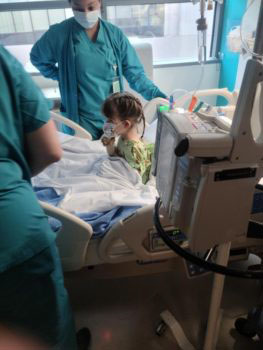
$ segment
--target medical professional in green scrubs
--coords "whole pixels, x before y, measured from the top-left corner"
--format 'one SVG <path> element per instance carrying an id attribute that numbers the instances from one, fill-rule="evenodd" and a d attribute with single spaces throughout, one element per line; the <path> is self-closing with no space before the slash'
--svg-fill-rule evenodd
<path id="1" fill-rule="evenodd" d="M 157 97 L 167 98 L 146 76 L 143 68 L 134 49 L 127 38 L 119 28 L 100 18 L 101 0 L 71 0 L 74 17 L 52 26 L 36 43 L 33 47 L 30 55 L 32 64 L 47 78 L 58 80 L 61 96 L 61 112 L 66 116 L 80 125 L 90 132 L 95 140 L 102 136 L 102 129 L 105 119 L 102 115 L 101 108 L 103 102 L 111 93 L 123 91 L 123 75 L 127 80 L 130 87 L 142 95 L 147 101 Z"/>
<path id="2" fill-rule="evenodd" d="M 62 154 L 55 127 L 49 119 L 49 113 L 46 102 L 42 94 L 16 59 L 0 45 L 0 326 L 27 338 L 31 338 L 44 349 L 77 350 L 73 320 L 64 284 L 62 270 L 55 243 L 55 235 L 49 226 L 47 218 L 39 205 L 30 183 L 30 177 L 37 174 L 50 164 L 59 160 Z"/>

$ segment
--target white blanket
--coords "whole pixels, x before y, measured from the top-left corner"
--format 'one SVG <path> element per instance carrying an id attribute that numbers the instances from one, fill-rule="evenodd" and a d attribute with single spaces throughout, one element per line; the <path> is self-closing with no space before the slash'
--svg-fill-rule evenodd
<path id="1" fill-rule="evenodd" d="M 59 207 L 71 212 L 107 211 L 117 206 L 132 206 L 139 205 L 144 206 L 155 202 L 157 194 L 154 181 L 146 185 L 142 184 L 140 175 L 133 169 L 128 164 L 124 159 L 117 157 L 109 157 L 100 141 L 90 141 L 59 133 L 63 151 L 63 158 L 57 163 L 53 164 L 40 174 L 32 179 L 33 185 L 41 187 L 53 187 L 58 194 L 64 195 L 64 199 L 60 202 Z"/>

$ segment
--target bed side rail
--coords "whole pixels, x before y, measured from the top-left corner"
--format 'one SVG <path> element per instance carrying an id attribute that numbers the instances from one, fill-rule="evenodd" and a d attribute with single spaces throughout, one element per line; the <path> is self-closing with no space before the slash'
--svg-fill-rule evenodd
<path id="1" fill-rule="evenodd" d="M 49 204 L 45 202 L 40 201 L 40 204 L 44 211 L 46 215 L 53 217 L 61 222 L 62 226 L 58 232 L 56 241 L 59 251 L 64 272 L 65 271 L 71 271 L 78 270 L 85 266 L 85 259 L 88 245 L 90 240 L 93 233 L 92 227 L 90 225 L 74 215 L 67 212 L 61 209 Z"/>
<path id="2" fill-rule="evenodd" d="M 144 105 L 143 109 L 146 122 L 146 123 L 151 124 L 157 117 L 156 108 L 157 110 L 158 105 L 162 105 L 169 106 L 169 101 L 163 98 L 158 97 L 149 101 Z"/>
<path id="3" fill-rule="evenodd" d="M 71 120 L 53 111 L 50 111 L 50 115 L 53 120 L 61 124 L 63 124 L 69 127 L 75 131 L 75 136 L 78 137 L 87 139 L 92 140 L 92 137 L 90 133 L 79 125 Z"/>
<path id="4" fill-rule="evenodd" d="M 147 242 L 149 238 L 149 233 L 154 229 L 153 218 L 153 204 L 139 209 L 132 215 L 129 218 L 122 220 L 113 226 L 103 238 L 99 246 L 99 255 L 104 262 L 111 263 L 118 263 L 133 260 L 139 260 L 147 262 L 170 259 L 177 255 L 169 249 L 161 251 L 150 251 L 147 246 Z M 126 253 L 114 254 L 112 253 L 114 244 L 121 239 L 129 249 Z M 162 224 L 171 226 L 166 217 L 161 217 Z"/>
<path id="5" fill-rule="evenodd" d="M 238 92 L 236 91 L 231 92 L 226 88 L 217 88 L 213 89 L 209 89 L 194 91 L 188 91 L 190 92 L 185 91 L 185 94 L 174 100 L 176 107 L 183 107 L 185 103 L 189 100 L 191 100 L 192 96 L 194 95 L 199 98 L 202 97 L 214 96 L 214 97 L 218 96 L 222 96 L 223 97 L 227 100 L 227 104 L 230 106 L 235 106 L 237 101 L 238 96 Z"/>

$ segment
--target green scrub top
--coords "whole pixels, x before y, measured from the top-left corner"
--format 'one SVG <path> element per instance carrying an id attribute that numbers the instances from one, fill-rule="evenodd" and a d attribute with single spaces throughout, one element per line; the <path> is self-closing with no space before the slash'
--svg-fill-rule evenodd
<path id="1" fill-rule="evenodd" d="M 42 94 L 17 60 L 12 56 L 0 45 L 0 84 L 1 88 L 0 99 L 0 219 L 0 273 L 29 259 L 50 245 L 55 240 L 55 235 L 49 226 L 47 218 L 43 211 L 39 205 L 30 183 L 30 170 L 26 159 L 25 140 L 25 134 L 33 131 L 44 125 L 49 119 L 49 113 L 46 101 Z"/>
<path id="2" fill-rule="evenodd" d="M 120 88 L 123 92 L 123 79 L 125 77 L 131 88 L 143 96 L 147 101 L 157 97 L 167 98 L 165 94 L 161 92 L 145 74 L 143 67 L 134 49 L 125 35 L 119 28 L 106 21 L 100 19 L 100 26 L 98 39 L 95 43 L 89 42 L 85 35 L 85 31 L 77 22 L 74 17 L 72 17 L 58 24 L 52 25 L 46 33 L 36 42 L 31 51 L 30 56 L 32 64 L 46 77 L 51 79 L 58 80 L 61 97 L 61 113 L 67 117 L 80 125 L 85 122 L 89 127 L 87 129 L 92 135 L 94 139 L 98 138 L 102 132 L 101 127 L 104 121 L 103 117 L 98 121 L 100 105 L 99 101 L 108 96 L 107 93 L 111 88 L 110 78 L 113 73 L 112 61 L 114 60 L 114 55 L 117 62 L 117 73 L 119 76 Z M 84 71 L 86 78 L 89 71 L 96 76 L 88 80 L 93 84 L 89 87 L 86 79 L 85 83 L 80 75 Z M 85 110 L 84 106 L 78 106 L 82 102 L 90 104 L 92 109 Z M 110 71 L 105 73 L 105 77 L 106 81 L 101 82 L 102 73 L 106 71 L 106 66 L 110 68 Z M 71 134 L 72 130 L 66 127 L 62 129 L 67 133 Z M 101 55 L 104 50 L 107 55 L 103 61 Z M 94 113 L 93 107 L 96 101 L 97 95 L 99 100 L 96 105 Z M 91 88 L 92 94 L 90 98 L 86 97 Z M 92 118 L 89 125 L 87 119 L 90 115 Z M 82 49 L 85 55 L 81 58 L 80 55 Z M 86 71 L 83 66 L 84 62 L 88 66 Z M 100 129 L 95 128 L 99 122 Z M 117 85 L 114 79 L 115 87 L 117 92 Z M 82 45 L 82 41 L 85 37 L 84 45 Z M 105 45 L 103 46 L 102 40 L 105 40 Z M 76 54 L 78 55 L 78 62 L 76 61 Z M 83 95 L 79 98 L 80 91 Z M 106 88 L 106 92 L 101 88 Z M 88 86 L 88 90 L 84 88 Z"/>
<path id="3" fill-rule="evenodd" d="M 78 87 L 78 100 L 80 123 L 81 126 L 88 130 L 92 129 L 92 134 L 95 139 L 100 138 L 104 121 L 101 111 L 102 102 L 114 91 L 112 86 L 114 78 L 117 78 L 117 62 L 111 45 L 107 37 L 104 27 L 100 25 L 96 41 L 94 42 L 90 39 L 83 28 L 75 21 L 75 28 L 73 36 L 73 40 L 75 52 L 76 72 Z"/>

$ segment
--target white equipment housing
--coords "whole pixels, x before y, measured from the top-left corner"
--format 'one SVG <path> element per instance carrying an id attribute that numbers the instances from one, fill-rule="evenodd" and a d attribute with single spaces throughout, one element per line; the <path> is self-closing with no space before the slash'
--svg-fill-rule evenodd
<path id="1" fill-rule="evenodd" d="M 203 119 L 202 115 L 188 112 L 180 113 L 172 110 L 167 112 L 159 111 L 157 135 L 155 150 L 155 173 L 157 177 L 157 188 L 164 206 L 175 226 L 180 228 L 187 236 L 191 250 L 197 252 L 203 251 L 217 245 L 245 237 L 247 230 L 255 187 L 262 175 L 263 157 L 263 136 L 262 129 L 258 137 L 253 137 L 251 118 L 254 100 L 258 83 L 263 80 L 263 72 L 262 63 L 251 59 L 248 63 L 230 131 L 223 130 L 219 121 L 215 119 Z"/>

